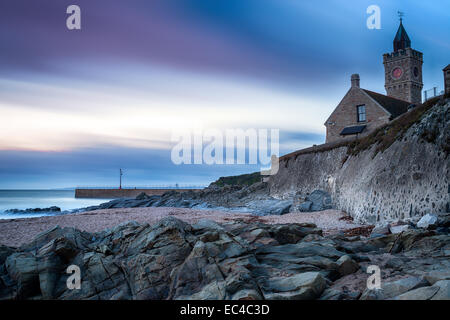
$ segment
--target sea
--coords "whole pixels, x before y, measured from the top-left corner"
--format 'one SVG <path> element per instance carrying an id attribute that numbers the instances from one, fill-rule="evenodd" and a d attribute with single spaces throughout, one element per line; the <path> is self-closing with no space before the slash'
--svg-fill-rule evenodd
<path id="1" fill-rule="evenodd" d="M 69 211 L 76 209 L 97 205 L 104 202 L 110 201 L 112 199 L 83 199 L 75 198 L 75 190 L 0 190 L 0 219 L 9 219 L 26 218 L 55 215 L 55 213 L 47 213 L 43 212 L 37 213 L 6 213 L 5 211 L 9 209 L 18 209 L 22 210 L 30 208 L 46 208 L 54 206 L 60 207 L 62 211 Z"/>

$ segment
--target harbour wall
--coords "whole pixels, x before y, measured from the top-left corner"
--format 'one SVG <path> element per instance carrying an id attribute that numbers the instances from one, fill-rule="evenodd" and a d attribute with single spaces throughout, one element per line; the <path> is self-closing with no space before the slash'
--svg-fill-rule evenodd
<path id="1" fill-rule="evenodd" d="M 145 193 L 150 196 L 153 195 L 161 195 L 167 192 L 172 191 L 182 192 L 189 191 L 195 191 L 200 189 L 102 189 L 77 188 L 75 191 L 75 198 L 94 198 L 105 199 L 128 198 L 132 198 L 142 193 Z"/>

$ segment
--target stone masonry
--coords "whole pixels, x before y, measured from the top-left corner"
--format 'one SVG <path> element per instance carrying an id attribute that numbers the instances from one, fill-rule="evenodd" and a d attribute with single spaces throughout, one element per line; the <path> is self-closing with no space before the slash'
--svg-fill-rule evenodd
<path id="1" fill-rule="evenodd" d="M 383 61 L 385 69 L 385 87 L 387 95 L 395 98 L 417 104 L 422 102 L 422 96 L 421 92 L 423 87 L 422 74 L 423 54 L 420 52 L 410 48 L 406 48 L 406 49 L 383 55 Z"/>
<path id="2" fill-rule="evenodd" d="M 327 120 L 325 124 L 326 128 L 326 143 L 334 142 L 335 141 L 354 138 L 353 135 L 345 137 L 340 135 L 341 131 L 346 127 L 356 125 L 366 125 L 367 127 L 361 136 L 368 134 L 376 128 L 388 122 L 390 118 L 390 113 L 385 110 L 373 99 L 362 90 L 359 86 L 359 75 L 358 80 L 354 79 L 350 89 L 341 101 L 337 107 Z M 366 121 L 362 122 L 358 122 L 357 113 L 357 105 L 365 105 L 366 113 Z M 354 78 L 358 75 L 353 75 Z"/>
<path id="3" fill-rule="evenodd" d="M 450 93 L 450 64 L 443 69 L 444 75 L 444 91 L 446 94 Z"/>

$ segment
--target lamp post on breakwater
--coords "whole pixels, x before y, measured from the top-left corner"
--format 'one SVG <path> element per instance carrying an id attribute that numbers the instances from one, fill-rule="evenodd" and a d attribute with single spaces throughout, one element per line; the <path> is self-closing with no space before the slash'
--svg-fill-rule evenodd
<path id="1" fill-rule="evenodd" d="M 120 167 L 119 172 L 120 180 L 119 189 L 122 189 L 122 178 L 123 172 L 121 168 Z"/>

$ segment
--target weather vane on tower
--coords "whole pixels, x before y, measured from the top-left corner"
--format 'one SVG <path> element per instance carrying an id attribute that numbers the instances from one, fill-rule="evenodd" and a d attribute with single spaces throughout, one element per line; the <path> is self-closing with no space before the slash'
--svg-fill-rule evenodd
<path id="1" fill-rule="evenodd" d="M 404 12 L 400 11 L 397 12 L 397 13 L 400 19 L 400 21 L 402 21 L 404 14 L 405 16 Z"/>

